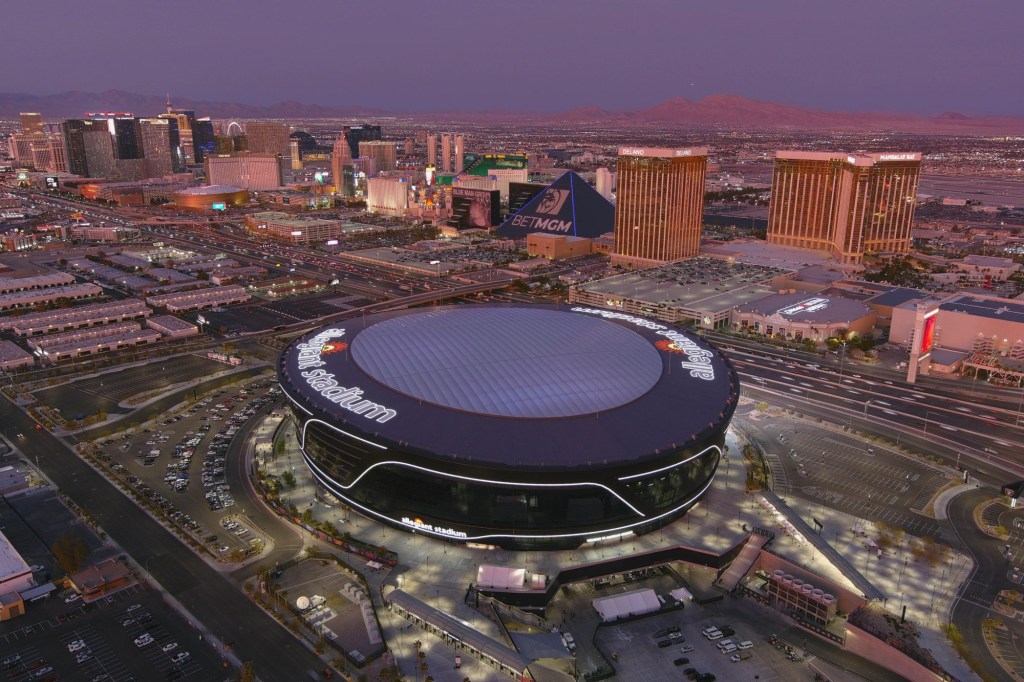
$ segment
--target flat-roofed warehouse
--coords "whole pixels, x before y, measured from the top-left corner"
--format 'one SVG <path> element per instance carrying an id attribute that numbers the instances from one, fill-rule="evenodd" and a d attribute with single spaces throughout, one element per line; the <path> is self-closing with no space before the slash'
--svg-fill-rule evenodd
<path id="1" fill-rule="evenodd" d="M 732 309 L 740 305 L 767 297 L 777 292 L 784 282 L 795 275 L 794 270 L 732 262 L 717 258 L 695 257 L 644 270 L 636 271 L 574 286 L 570 289 L 569 302 L 587 304 L 603 308 L 647 316 L 671 323 L 694 322 L 704 328 L 724 327 L 729 324 Z"/>

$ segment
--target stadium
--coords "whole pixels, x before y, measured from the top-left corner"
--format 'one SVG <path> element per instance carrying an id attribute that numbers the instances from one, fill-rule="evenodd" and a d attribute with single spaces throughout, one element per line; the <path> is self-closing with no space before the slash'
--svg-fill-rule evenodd
<path id="1" fill-rule="evenodd" d="M 319 483 L 346 504 L 381 523 L 447 540 L 516 549 L 565 549 L 587 542 L 650 532 L 682 516 L 709 489 L 722 452 L 725 433 L 737 403 L 739 387 L 735 371 L 726 358 L 702 340 L 646 318 L 592 308 L 509 305 L 464 305 L 406 310 L 356 318 L 305 334 L 286 347 L 278 362 L 279 381 L 290 403 L 304 460 Z"/>

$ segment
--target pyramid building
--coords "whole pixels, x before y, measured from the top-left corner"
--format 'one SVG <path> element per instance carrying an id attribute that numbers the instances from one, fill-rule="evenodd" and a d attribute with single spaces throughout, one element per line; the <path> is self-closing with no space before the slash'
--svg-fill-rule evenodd
<path id="1" fill-rule="evenodd" d="M 525 238 L 528 234 L 538 232 L 558 235 L 588 238 L 596 238 L 614 230 L 614 206 L 579 175 L 571 171 L 565 173 L 505 221 L 497 230 L 497 236 L 511 238 Z"/>

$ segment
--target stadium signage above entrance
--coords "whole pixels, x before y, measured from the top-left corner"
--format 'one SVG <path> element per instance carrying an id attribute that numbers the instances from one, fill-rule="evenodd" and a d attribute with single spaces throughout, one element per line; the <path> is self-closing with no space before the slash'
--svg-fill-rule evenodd
<path id="1" fill-rule="evenodd" d="M 668 338 L 667 350 L 680 353 L 686 356 L 686 359 L 679 364 L 685 370 L 689 370 L 690 376 L 712 382 L 715 378 L 714 366 L 710 363 L 714 354 L 700 346 L 683 334 L 656 322 L 627 314 L 604 310 L 582 307 L 574 307 L 570 309 L 575 312 L 597 315 L 606 319 L 613 319 L 622 320 L 643 328 L 651 330 L 660 336 Z"/>
<path id="2" fill-rule="evenodd" d="M 449 528 L 436 527 L 423 521 L 418 518 L 412 519 L 408 517 L 401 517 L 401 523 L 414 529 L 455 538 L 467 538 L 467 533 Z"/>
<path id="3" fill-rule="evenodd" d="M 333 339 L 339 338 L 345 334 L 345 329 L 330 328 L 319 333 L 307 342 L 298 345 L 298 355 L 297 364 L 302 376 L 310 387 L 317 391 L 325 398 L 345 410 L 359 414 L 368 419 L 373 419 L 379 423 L 384 423 L 397 416 L 397 411 L 362 398 L 363 390 L 359 387 L 345 387 L 338 384 L 334 374 L 321 368 L 327 364 L 322 358 L 325 353 L 337 348 L 345 348 L 343 344 L 333 343 Z"/>

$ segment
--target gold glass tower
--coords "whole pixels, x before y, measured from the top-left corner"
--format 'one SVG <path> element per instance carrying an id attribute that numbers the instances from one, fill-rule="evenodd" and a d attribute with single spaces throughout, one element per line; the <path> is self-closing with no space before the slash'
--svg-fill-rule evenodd
<path id="1" fill-rule="evenodd" d="M 612 263 L 633 267 L 651 267 L 665 262 L 697 255 L 700 246 L 707 160 L 707 148 L 679 149 L 625 147 L 619 149 L 617 164 L 617 201 L 615 209 L 615 248 Z"/>
<path id="2" fill-rule="evenodd" d="M 843 264 L 860 264 L 866 251 L 906 252 L 910 250 L 911 230 L 922 154 L 914 152 L 878 153 L 862 155 L 793 151 L 778 151 L 774 166 L 767 241 L 773 244 L 828 251 Z"/>

